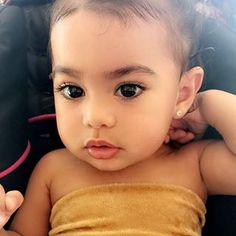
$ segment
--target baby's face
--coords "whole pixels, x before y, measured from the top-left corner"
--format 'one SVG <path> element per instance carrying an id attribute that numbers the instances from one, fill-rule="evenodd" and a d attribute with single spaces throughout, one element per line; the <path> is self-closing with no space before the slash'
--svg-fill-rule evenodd
<path id="1" fill-rule="evenodd" d="M 178 93 L 180 70 L 173 60 L 166 31 L 158 23 L 150 24 L 142 22 L 138 19 L 134 22 L 126 25 L 109 16 L 101 16 L 90 12 L 82 11 L 74 14 L 57 23 L 53 28 L 51 38 L 54 63 L 53 67 L 54 73 L 55 104 L 57 116 L 58 129 L 65 146 L 78 158 L 101 170 L 108 171 L 120 170 L 151 157 L 158 156 L 174 112 Z"/>

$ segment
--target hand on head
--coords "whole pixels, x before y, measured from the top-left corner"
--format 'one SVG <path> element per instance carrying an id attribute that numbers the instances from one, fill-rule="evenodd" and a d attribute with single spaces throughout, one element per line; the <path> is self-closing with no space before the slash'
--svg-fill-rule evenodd
<path id="1" fill-rule="evenodd" d="M 23 201 L 23 195 L 18 191 L 10 191 L 6 193 L 5 192 L 2 186 L 0 184 L 0 230 L 6 224 L 10 217 L 21 205 Z"/>
<path id="2" fill-rule="evenodd" d="M 194 140 L 199 140 L 203 135 L 208 125 L 203 116 L 201 113 L 200 105 L 201 93 L 198 93 L 192 105 L 186 114 L 180 111 L 177 111 L 177 114 L 178 118 L 173 119 L 170 126 L 169 131 L 164 142 L 169 144 L 169 141 L 175 141 L 181 144 L 185 144 L 190 142 Z"/>

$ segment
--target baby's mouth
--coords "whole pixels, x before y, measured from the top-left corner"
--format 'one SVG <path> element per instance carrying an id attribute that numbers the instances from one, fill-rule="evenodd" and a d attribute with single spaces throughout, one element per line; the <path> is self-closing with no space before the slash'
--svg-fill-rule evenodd
<path id="1" fill-rule="evenodd" d="M 96 159 L 106 160 L 111 159 L 119 152 L 120 148 L 115 146 L 112 144 L 106 141 L 102 140 L 92 140 L 88 141 L 85 147 L 86 150 L 90 156 Z"/>

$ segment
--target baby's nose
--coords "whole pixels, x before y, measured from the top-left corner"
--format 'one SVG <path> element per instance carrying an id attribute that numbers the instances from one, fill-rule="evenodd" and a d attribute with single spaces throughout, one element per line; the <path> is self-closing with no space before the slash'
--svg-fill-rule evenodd
<path id="1" fill-rule="evenodd" d="M 102 127 L 106 127 L 110 128 L 114 126 L 116 123 L 116 118 L 113 110 L 110 104 L 108 107 L 108 104 L 101 102 L 97 101 L 91 101 L 85 104 L 87 105 L 84 106 L 83 117 L 83 125 L 97 129 L 101 128 Z"/>

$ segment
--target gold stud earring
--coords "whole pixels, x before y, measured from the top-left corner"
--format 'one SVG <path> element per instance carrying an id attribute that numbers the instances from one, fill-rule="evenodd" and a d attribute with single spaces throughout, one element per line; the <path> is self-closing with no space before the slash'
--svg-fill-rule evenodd
<path id="1" fill-rule="evenodd" d="M 181 110 L 178 110 L 176 113 L 177 117 L 180 117 L 178 118 L 182 117 L 182 113 L 183 114 Z"/>

